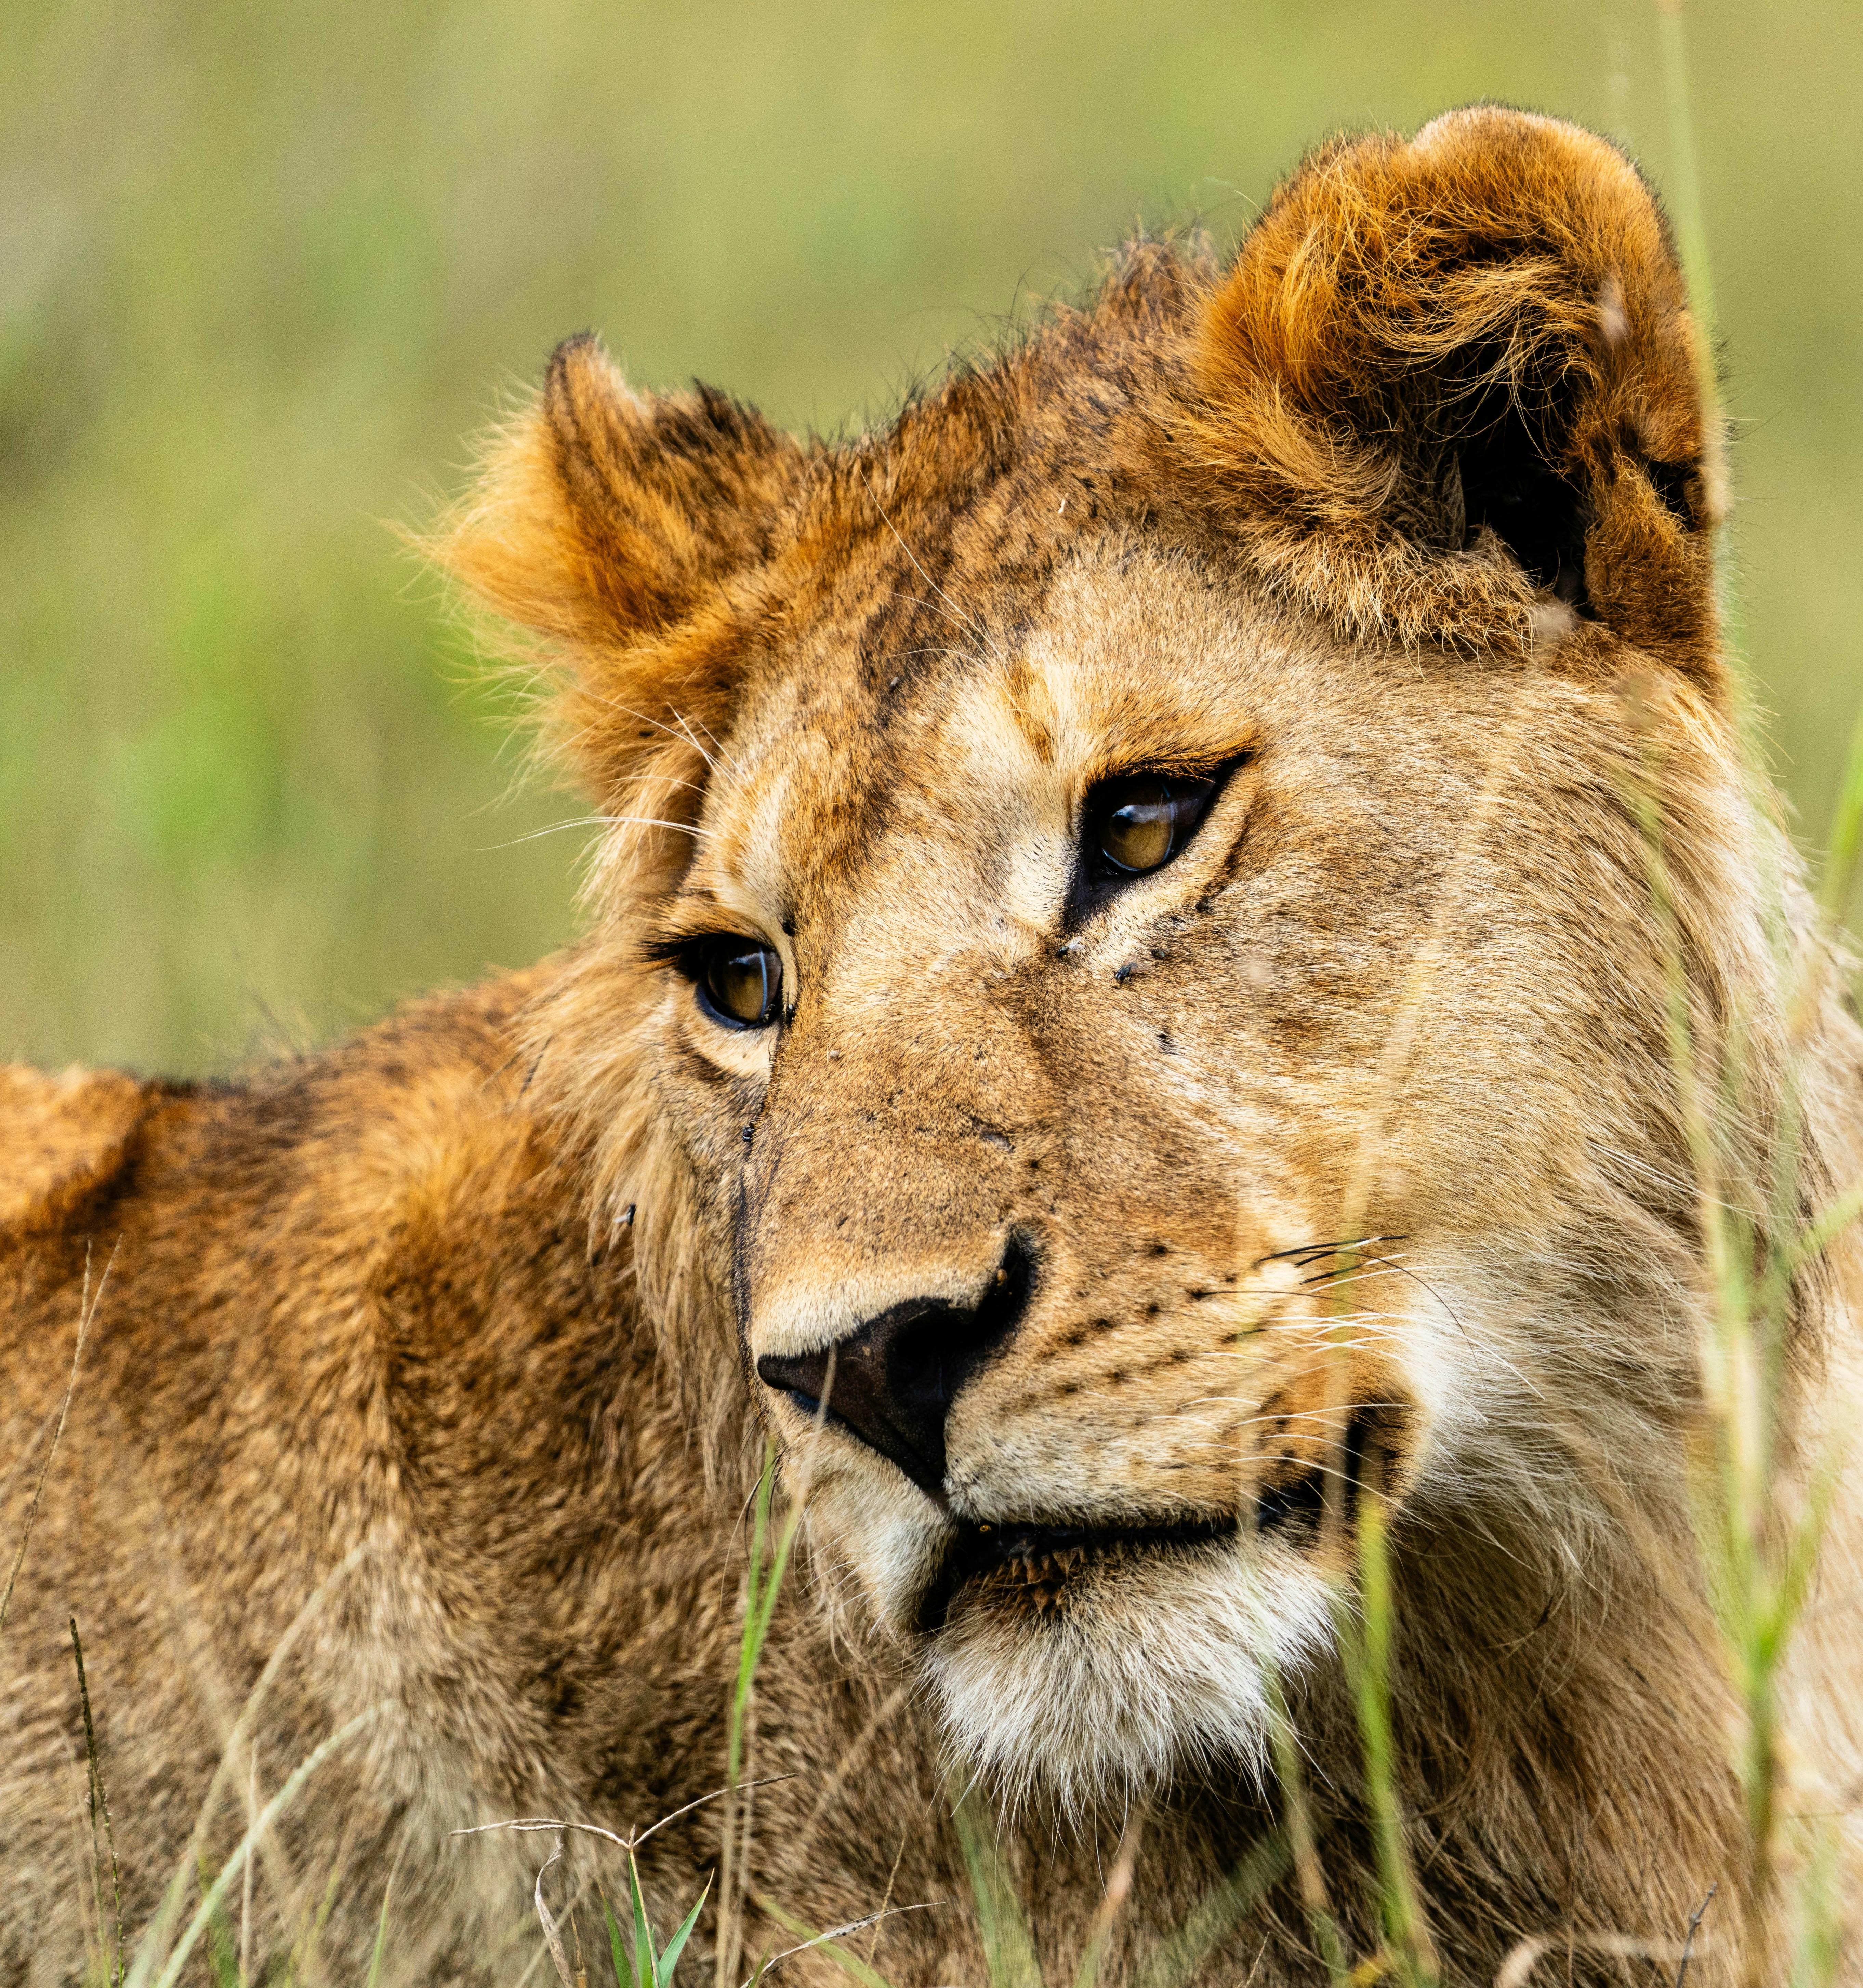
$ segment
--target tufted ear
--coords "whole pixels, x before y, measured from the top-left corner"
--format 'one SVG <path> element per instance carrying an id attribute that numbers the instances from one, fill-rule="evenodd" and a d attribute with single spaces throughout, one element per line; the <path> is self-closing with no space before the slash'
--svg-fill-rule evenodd
<path id="1" fill-rule="evenodd" d="M 1590 620 L 1709 680 L 1717 672 L 1709 535 L 1721 504 L 1684 284 L 1664 221 L 1648 188 L 1618 150 L 1590 132 L 1546 118 L 1482 106 L 1439 118 L 1407 142 L 1385 134 L 1341 140 L 1313 155 L 1276 194 L 1204 310 L 1196 348 L 1197 403 L 1186 423 L 1194 476 L 1228 528 L 1245 537 L 1286 590 L 1360 634 L 1492 647 Z"/>
<path id="2" fill-rule="evenodd" d="M 708 387 L 665 397 L 632 391 L 596 340 L 585 334 L 558 347 L 535 404 L 492 438 L 473 491 L 427 543 L 428 552 L 493 613 L 533 637 L 524 658 L 544 666 L 550 688 L 548 715 L 565 753 L 598 804 L 615 813 L 689 814 L 704 762 L 699 740 L 723 729 L 730 702 L 749 590 L 778 545 L 806 464 L 801 449 L 755 413 Z"/>

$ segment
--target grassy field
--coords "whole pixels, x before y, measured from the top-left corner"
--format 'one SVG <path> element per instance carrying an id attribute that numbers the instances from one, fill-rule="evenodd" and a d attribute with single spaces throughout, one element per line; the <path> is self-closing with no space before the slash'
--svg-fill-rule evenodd
<path id="1" fill-rule="evenodd" d="M 388 524 L 428 515 L 503 386 L 532 378 L 561 334 L 595 326 L 642 383 L 713 379 L 797 424 L 830 429 L 884 414 L 905 381 L 993 332 L 1017 300 L 1076 285 L 1131 222 L 1201 215 L 1232 234 L 1302 147 L 1339 123 L 1401 123 L 1483 93 L 1555 109 L 1621 134 L 1660 183 L 1671 167 L 1654 14 L 1644 6 L 1184 4 L 1165 12 L 1091 3 L 655 7 L 577 0 L 474 5 L 12 0 L 0 23 L 0 1053 L 212 1070 L 279 1040 L 317 1040 L 415 988 L 526 960 L 568 935 L 577 835 L 518 839 L 575 810 L 523 790 L 506 718 Z M 1780 769 L 1813 844 L 1823 827 L 1863 671 L 1863 563 L 1856 558 L 1863 382 L 1863 121 L 1855 117 L 1863 18 L 1804 4 L 1740 8 L 1719 0 L 1690 12 L 1695 107 L 1737 454 L 1746 634 Z"/>

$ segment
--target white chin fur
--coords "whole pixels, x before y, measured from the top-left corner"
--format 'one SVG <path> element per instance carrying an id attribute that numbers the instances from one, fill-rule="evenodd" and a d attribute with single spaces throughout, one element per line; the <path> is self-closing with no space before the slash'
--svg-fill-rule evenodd
<path id="1" fill-rule="evenodd" d="M 1226 1763 L 1254 1777 L 1263 1768 L 1269 1736 L 1266 1677 L 1270 1668 L 1283 1675 L 1324 1646 L 1330 1636 L 1326 1589 L 1306 1569 L 1261 1560 L 1233 1547 L 1218 1554 L 1167 1559 L 1143 1569 L 1123 1562 L 1065 1609 L 1042 1616 L 977 1605 L 977 1597 L 963 1597 L 925 1656 L 926 1672 L 957 1754 L 1013 1804 L 1048 1797 L 1063 1814 L 1129 1799 L 1157 1788 L 1185 1766 Z"/>

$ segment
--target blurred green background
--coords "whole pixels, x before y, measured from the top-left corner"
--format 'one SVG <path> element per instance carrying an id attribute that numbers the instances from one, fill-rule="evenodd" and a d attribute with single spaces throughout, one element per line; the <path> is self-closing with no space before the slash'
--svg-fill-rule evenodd
<path id="1" fill-rule="evenodd" d="M 1482 94 L 1571 113 L 1624 137 L 1660 184 L 1672 164 L 1654 5 L 1119 4 L 953 0 L 937 5 L 401 0 L 5 0 L 0 5 L 0 1053 L 212 1070 L 275 1044 L 320 1040 L 405 992 L 526 961 L 569 935 L 578 833 L 519 840 L 577 808 L 520 782 L 510 718 L 384 522 L 428 516 L 505 385 L 533 377 L 560 335 L 596 326 L 641 383 L 713 379 L 798 426 L 880 417 L 909 377 L 991 333 L 1017 299 L 1076 284 L 1131 223 L 1201 215 L 1231 235 L 1304 146 L 1340 123 L 1416 121 Z M 1807 847 L 1821 836 L 1863 671 L 1858 477 L 1863 442 L 1863 8 L 1718 2 L 1688 10 L 1696 127 L 1734 417 L 1748 642 Z"/>

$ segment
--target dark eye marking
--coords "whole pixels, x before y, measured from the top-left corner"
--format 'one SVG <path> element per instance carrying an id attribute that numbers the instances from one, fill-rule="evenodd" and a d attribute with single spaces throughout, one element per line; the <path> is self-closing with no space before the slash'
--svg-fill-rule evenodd
<path id="1" fill-rule="evenodd" d="M 731 1030 L 752 1030 L 770 1026 L 781 1014 L 783 971 L 781 957 L 767 945 L 736 935 L 719 935 L 693 942 L 682 948 L 676 957 L 680 970 L 693 982 L 698 1006 L 713 1023 Z"/>
<path id="2" fill-rule="evenodd" d="M 1242 755 L 1202 775 L 1140 771 L 1103 780 L 1088 793 L 1083 810 L 1079 864 L 1068 909 L 1070 923 L 1087 915 L 1131 881 L 1164 867 L 1189 844 L 1228 779 L 1248 756 Z"/>

